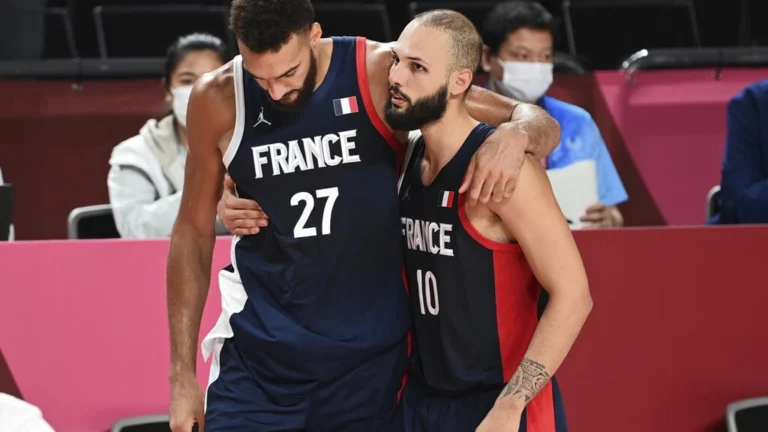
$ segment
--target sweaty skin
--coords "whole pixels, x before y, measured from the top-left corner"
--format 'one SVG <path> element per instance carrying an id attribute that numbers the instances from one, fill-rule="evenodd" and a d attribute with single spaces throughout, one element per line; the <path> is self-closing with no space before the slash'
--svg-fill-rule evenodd
<path id="1" fill-rule="evenodd" d="M 232 62 L 200 78 L 195 85 L 190 98 L 187 117 L 189 144 L 181 206 L 172 234 L 167 269 L 167 299 L 171 344 L 171 427 L 173 431 L 189 431 L 196 420 L 200 426 L 200 432 L 204 431 L 204 394 L 196 379 L 196 360 L 200 323 L 210 281 L 210 273 L 215 236 L 214 223 L 225 170 L 222 158 L 233 135 L 235 124 L 235 101 Z M 539 157 L 545 157 L 559 142 L 559 128 L 556 122 L 538 107 L 520 104 L 475 87 L 469 95 L 470 114 L 479 120 L 495 124 L 509 119 L 479 150 L 464 188 L 471 184 L 470 197 L 488 200 L 492 195 L 499 202 L 505 195 L 509 195 L 524 158 L 524 151 Z M 389 97 L 388 74 L 392 61 L 388 45 L 368 40 L 366 60 L 370 91 L 379 117 L 383 118 L 385 102 Z M 314 49 L 318 64 L 317 88 L 327 72 L 333 44 L 331 39 L 320 39 Z"/>
<path id="2" fill-rule="evenodd" d="M 465 101 L 469 114 L 475 119 L 498 127 L 497 131 L 486 140 L 474 157 L 460 192 L 468 192 L 470 205 L 479 202 L 487 203 L 491 197 L 497 202 L 510 197 L 526 152 L 539 159 L 545 157 L 558 145 L 560 138 L 560 128 L 556 121 L 538 106 L 520 103 L 480 87 L 472 85 Z M 218 217 L 233 235 L 250 235 L 258 233 L 260 228 L 268 224 L 268 217 L 256 202 L 238 198 L 234 195 L 234 185 L 227 176 L 224 192 L 218 205 Z M 388 76 L 393 62 L 391 52 L 392 44 L 367 41 L 366 66 L 370 92 L 379 118 L 383 119 L 386 103 L 390 97 Z M 321 39 L 319 45 L 322 49 L 331 51 L 332 43 L 331 39 Z M 393 131 L 396 138 L 402 143 L 406 142 L 407 132 Z M 223 90 L 233 94 L 232 83 Z M 324 70 L 319 65 L 318 70 Z M 318 83 L 322 81 L 319 75 Z"/>

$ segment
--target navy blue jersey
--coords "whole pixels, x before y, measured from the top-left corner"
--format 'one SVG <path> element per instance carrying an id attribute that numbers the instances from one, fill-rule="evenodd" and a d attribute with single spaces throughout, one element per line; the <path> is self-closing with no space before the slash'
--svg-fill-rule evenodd
<path id="1" fill-rule="evenodd" d="M 482 143 L 495 129 L 486 124 L 480 124 L 474 128 L 453 158 L 443 167 L 430 185 L 423 185 L 420 166 L 426 149 L 423 138 L 416 141 L 400 187 L 402 227 L 406 245 L 406 270 L 413 310 L 415 343 L 414 373 L 432 388 L 449 393 L 462 393 L 488 389 L 500 390 L 520 364 L 538 323 L 537 306 L 539 286 L 519 245 L 494 242 L 482 236 L 469 221 L 464 204 L 464 196 L 458 193 L 471 158 Z"/>
<path id="2" fill-rule="evenodd" d="M 305 107 L 294 113 L 280 112 L 254 78 L 245 70 L 239 57 L 234 61 L 237 102 L 237 125 L 232 141 L 223 158 L 240 197 L 256 200 L 269 217 L 269 225 L 256 235 L 234 239 L 233 264 L 240 277 L 247 299 L 242 310 L 230 318 L 235 340 L 253 366 L 266 376 L 313 380 L 333 379 L 402 340 L 410 327 L 410 312 L 402 275 L 403 255 L 399 224 L 397 188 L 398 169 L 404 150 L 377 115 L 369 91 L 366 69 L 366 42 L 363 38 L 333 38 L 333 50 L 328 73 Z"/>

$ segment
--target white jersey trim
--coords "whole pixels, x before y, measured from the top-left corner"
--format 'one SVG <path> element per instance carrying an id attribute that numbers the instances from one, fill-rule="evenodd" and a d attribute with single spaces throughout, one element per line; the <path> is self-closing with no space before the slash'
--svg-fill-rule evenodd
<path id="1" fill-rule="evenodd" d="M 243 137 L 245 122 L 245 100 L 243 78 L 242 56 L 238 55 L 233 60 L 233 76 L 235 96 L 236 120 L 232 138 L 222 158 L 225 167 L 228 167 L 236 154 Z"/>
<path id="2" fill-rule="evenodd" d="M 236 246 L 241 237 L 234 235 L 231 247 L 231 258 L 234 272 L 223 270 L 219 271 L 218 279 L 221 298 L 221 313 L 215 325 L 205 337 L 201 344 L 201 350 L 205 361 L 212 357 L 207 389 L 219 377 L 220 369 L 220 354 L 225 340 L 234 336 L 233 328 L 230 323 L 231 316 L 242 311 L 248 298 L 238 271 L 235 256 Z M 206 390 L 205 406 L 207 407 L 207 392 Z"/>

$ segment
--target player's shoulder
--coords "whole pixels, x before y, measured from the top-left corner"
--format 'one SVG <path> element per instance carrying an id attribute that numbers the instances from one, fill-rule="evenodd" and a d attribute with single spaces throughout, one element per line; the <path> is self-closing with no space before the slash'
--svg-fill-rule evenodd
<path id="1" fill-rule="evenodd" d="M 366 40 L 366 56 L 369 67 L 383 68 L 387 73 L 392 62 L 392 56 L 391 51 L 393 44 L 392 42 L 387 43 L 377 42 L 379 41 Z"/>
<path id="2" fill-rule="evenodd" d="M 216 129 L 227 129 L 233 126 L 236 116 L 235 87 L 234 82 L 235 76 L 234 71 L 237 63 L 233 60 L 219 68 L 203 75 L 197 80 L 193 88 L 189 105 L 190 114 L 200 118 L 205 118 L 207 126 Z"/>
<path id="3" fill-rule="evenodd" d="M 206 103 L 217 104 L 221 103 L 230 105 L 233 110 L 234 108 L 233 102 L 235 97 L 234 80 L 235 61 L 234 59 L 217 69 L 201 76 L 196 82 L 192 92 L 198 98 L 205 100 Z"/>
<path id="4" fill-rule="evenodd" d="M 537 200 L 548 195 L 552 195 L 551 186 L 549 182 L 549 178 L 542 164 L 532 155 L 526 154 L 513 190 L 511 197 L 503 199 L 501 202 L 489 201 L 487 205 L 490 210 L 498 215 L 511 210 L 516 212 L 523 211 L 528 211 L 528 207 L 532 200 Z"/>

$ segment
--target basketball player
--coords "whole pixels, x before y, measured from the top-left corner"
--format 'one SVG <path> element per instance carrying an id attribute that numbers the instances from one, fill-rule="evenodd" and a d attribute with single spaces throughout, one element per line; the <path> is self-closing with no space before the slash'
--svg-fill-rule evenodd
<path id="1" fill-rule="evenodd" d="M 309 0 L 233 0 L 231 18 L 242 57 L 198 80 L 192 92 L 188 113 L 189 152 L 181 208 L 173 231 L 168 266 L 168 303 L 171 339 L 171 422 L 173 431 L 189 431 L 196 420 L 207 431 L 376 431 L 391 428 L 406 361 L 410 313 L 402 277 L 402 257 L 396 182 L 405 147 L 396 140 L 389 125 L 382 121 L 389 88 L 387 74 L 392 58 L 386 46 L 360 38 L 323 39 Z M 485 157 L 479 157 L 471 190 L 480 198 L 500 199 L 510 192 L 525 150 L 542 157 L 558 143 L 557 125 L 537 108 L 514 103 L 478 89 L 470 93 L 471 114 L 489 122 L 511 120 L 487 141 Z M 269 216 L 270 224 L 259 236 L 236 237 L 232 244 L 232 266 L 219 274 L 223 314 L 203 342 L 203 354 L 213 356 L 204 416 L 203 395 L 195 375 L 197 335 L 208 286 L 214 237 L 213 222 L 225 168 L 238 185 L 238 195 L 258 201 Z"/>
<path id="2" fill-rule="evenodd" d="M 553 432 L 566 430 L 561 401 L 550 380 L 569 351 L 592 307 L 584 267 L 568 226 L 556 202 L 544 170 L 534 158 L 527 156 L 511 198 L 470 206 L 459 189 L 475 152 L 494 128 L 471 118 L 464 101 L 481 57 L 482 40 L 470 21 L 458 12 L 442 10 L 421 14 L 405 28 L 392 50 L 394 61 L 390 74 L 391 96 L 385 115 L 389 125 L 402 130 L 421 128 L 421 135 L 412 136 L 412 149 L 400 186 L 400 212 L 406 249 L 405 257 L 414 321 L 415 348 L 411 375 L 402 398 L 405 431 L 519 431 Z M 540 282 L 551 297 L 540 321 L 536 315 Z"/>

